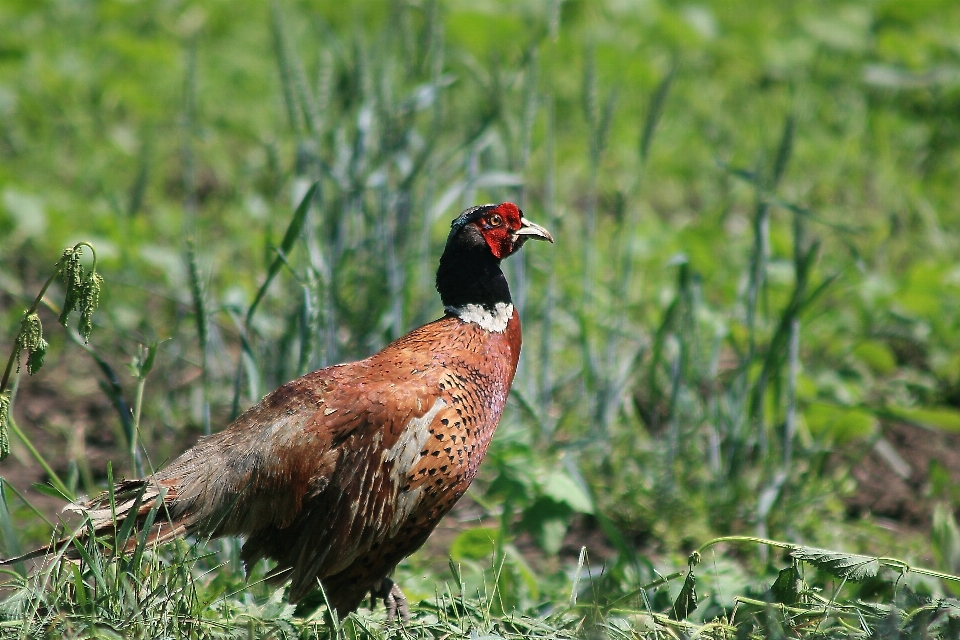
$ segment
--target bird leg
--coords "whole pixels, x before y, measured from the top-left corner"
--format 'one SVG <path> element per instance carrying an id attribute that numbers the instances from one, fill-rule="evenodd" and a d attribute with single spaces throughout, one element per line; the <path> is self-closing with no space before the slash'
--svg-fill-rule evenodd
<path id="1" fill-rule="evenodd" d="M 371 589 L 371 594 L 372 598 L 379 598 L 383 600 L 386 610 L 388 622 L 392 622 L 397 618 L 398 612 L 402 622 L 409 622 L 410 618 L 409 607 L 405 596 L 399 586 L 390 578 L 386 577 L 378 585 Z M 371 605 L 375 604 L 374 600 Z"/>

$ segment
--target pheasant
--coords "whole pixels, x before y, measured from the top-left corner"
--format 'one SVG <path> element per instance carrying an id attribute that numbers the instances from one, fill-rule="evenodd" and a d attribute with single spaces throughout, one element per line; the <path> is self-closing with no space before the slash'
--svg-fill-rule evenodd
<path id="1" fill-rule="evenodd" d="M 297 603 L 321 582 L 329 603 L 341 616 L 357 609 L 368 593 L 384 598 L 389 618 L 408 615 L 402 591 L 388 577 L 398 563 L 417 549 L 472 483 L 501 415 L 516 371 L 521 344 L 520 321 L 499 263 L 530 239 L 554 241 L 545 229 L 525 219 L 516 204 L 506 203 L 470 207 L 454 220 L 437 271 L 436 285 L 446 316 L 414 330 L 367 359 L 317 370 L 278 388 L 220 432 L 205 438 L 148 479 L 121 481 L 113 490 L 118 521 L 135 511 L 141 526 L 158 498 L 164 508 L 149 532 L 149 540 L 161 542 L 188 535 L 202 537 L 243 536 L 241 557 L 248 568 L 263 557 L 277 562 L 267 578 L 277 585 L 289 580 L 289 602 Z M 97 534 L 112 533 L 115 522 L 108 494 L 71 506 L 89 516 Z M 6 564 L 42 555 L 64 542 L 1 563 Z"/>

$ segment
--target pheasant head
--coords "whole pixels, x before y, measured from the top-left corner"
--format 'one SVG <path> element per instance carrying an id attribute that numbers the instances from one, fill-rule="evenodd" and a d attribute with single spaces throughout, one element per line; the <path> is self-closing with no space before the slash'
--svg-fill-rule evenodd
<path id="1" fill-rule="evenodd" d="M 507 202 L 498 205 L 488 204 L 469 208 L 453 221 L 437 274 L 437 288 L 447 312 L 461 315 L 457 310 L 479 307 L 493 312 L 498 304 L 507 305 L 512 303 L 508 286 L 499 265 L 502 259 L 517 252 L 527 240 L 533 239 L 553 242 L 553 237 L 546 229 L 527 220 L 515 204 Z"/>

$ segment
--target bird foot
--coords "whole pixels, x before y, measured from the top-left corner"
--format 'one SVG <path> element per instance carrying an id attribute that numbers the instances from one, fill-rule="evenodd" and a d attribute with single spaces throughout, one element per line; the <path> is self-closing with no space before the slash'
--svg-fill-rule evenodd
<path id="1" fill-rule="evenodd" d="M 384 578 L 378 585 L 371 590 L 372 601 L 371 608 L 376 604 L 374 599 L 379 598 L 383 600 L 386 610 L 388 622 L 393 622 L 399 613 L 400 620 L 404 623 L 409 622 L 410 618 L 409 607 L 405 596 L 399 586 L 389 578 Z"/>

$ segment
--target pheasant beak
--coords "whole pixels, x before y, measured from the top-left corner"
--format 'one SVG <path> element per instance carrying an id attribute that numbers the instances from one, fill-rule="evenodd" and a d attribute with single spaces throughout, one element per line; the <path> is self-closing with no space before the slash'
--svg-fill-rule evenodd
<path id="1" fill-rule="evenodd" d="M 555 242 L 552 236 L 545 228 L 531 222 L 525 218 L 521 218 L 521 227 L 511 233 L 515 242 L 521 243 L 529 239 L 533 239 L 549 241 L 551 243 Z"/>

